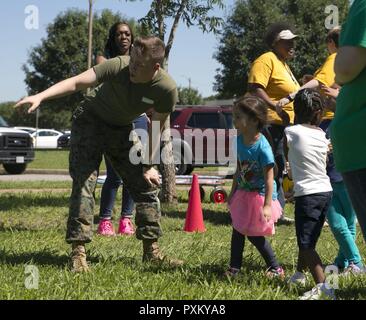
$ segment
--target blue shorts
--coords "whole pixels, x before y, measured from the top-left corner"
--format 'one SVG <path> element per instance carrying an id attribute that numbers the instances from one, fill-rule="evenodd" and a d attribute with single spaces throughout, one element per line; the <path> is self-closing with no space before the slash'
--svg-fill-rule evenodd
<path id="1" fill-rule="evenodd" d="M 320 236 L 331 201 L 332 197 L 332 192 L 327 192 L 325 193 L 320 193 L 299 197 L 295 197 L 295 220 L 297 240 L 299 249 L 315 249 L 318 240 Z"/>

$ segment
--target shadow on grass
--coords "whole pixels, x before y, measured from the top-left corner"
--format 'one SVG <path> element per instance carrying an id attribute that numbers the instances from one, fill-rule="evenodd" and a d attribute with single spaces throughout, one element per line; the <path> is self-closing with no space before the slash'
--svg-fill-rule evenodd
<path id="1" fill-rule="evenodd" d="M 203 220 L 211 223 L 215 225 L 230 225 L 231 223 L 231 219 L 229 214 L 227 213 L 210 210 L 203 210 Z M 175 219 L 185 219 L 186 215 L 186 212 L 182 211 L 174 210 L 176 211 L 169 211 L 163 210 L 162 212 L 162 216 L 163 216 Z"/>
<path id="2" fill-rule="evenodd" d="M 46 230 L 51 229 L 55 231 L 63 231 L 65 228 L 65 223 L 61 224 L 56 221 L 52 221 L 46 222 L 42 220 L 34 221 L 18 221 L 14 222 L 10 220 L 10 225 L 8 220 L 7 226 L 0 222 L 0 232 L 27 232 L 31 231 L 34 232 L 38 232 Z"/>
<path id="3" fill-rule="evenodd" d="M 69 255 L 59 255 L 59 254 L 49 250 L 45 251 L 40 251 L 21 253 L 15 254 L 6 252 L 2 250 L 0 253 L 0 264 L 19 265 L 32 264 L 42 266 L 54 266 L 63 268 L 69 265 L 70 259 Z M 100 257 L 92 256 L 88 256 L 87 261 L 93 263 L 97 263 L 101 261 Z"/>
<path id="4" fill-rule="evenodd" d="M 218 281 L 227 282 L 228 278 L 224 274 L 228 267 L 229 260 L 223 260 L 211 264 L 205 263 L 195 266 L 191 266 L 187 263 L 180 267 L 172 267 L 165 265 L 160 267 L 147 265 L 144 269 L 147 271 L 155 273 L 161 273 L 181 270 L 186 276 L 185 281 L 188 283 L 201 283 L 206 282 L 210 284 Z M 267 269 L 263 260 L 261 259 L 251 259 L 249 256 L 243 259 L 242 267 L 237 280 L 241 282 L 243 279 L 245 283 L 255 275 L 255 278 L 259 278 L 267 279 L 265 274 Z M 268 281 L 272 282 L 276 285 L 287 288 L 286 280 L 278 278 L 268 278 Z M 292 270 L 293 265 L 287 264 L 281 264 L 285 270 Z M 285 275 L 289 277 L 289 274 Z"/>
<path id="5" fill-rule="evenodd" d="M 14 210 L 22 208 L 37 207 L 69 207 L 70 196 L 68 195 L 39 194 L 17 194 L 15 195 L 3 195 L 1 198 L 1 207 L 0 212 L 3 211 Z"/>
<path id="6" fill-rule="evenodd" d="M 2 251 L 0 253 L 0 260 L 2 264 L 19 265 L 29 264 L 42 265 L 48 265 L 62 267 L 66 266 L 69 261 L 69 257 L 65 255 L 59 255 L 51 251 L 41 251 L 22 253 L 15 254 L 11 253 L 12 254 Z"/>
<path id="7" fill-rule="evenodd" d="M 338 290 L 336 292 L 337 299 L 348 300 L 352 300 L 359 299 L 359 297 L 365 297 L 366 295 L 366 287 L 354 287 L 356 288 L 344 287 L 346 288 L 341 288 Z"/>

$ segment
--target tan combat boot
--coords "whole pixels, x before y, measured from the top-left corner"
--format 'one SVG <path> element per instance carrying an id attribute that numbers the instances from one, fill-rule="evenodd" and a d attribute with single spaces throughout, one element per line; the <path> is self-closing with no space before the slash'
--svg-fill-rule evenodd
<path id="1" fill-rule="evenodd" d="M 179 267 L 183 265 L 183 261 L 177 259 L 173 259 L 166 256 L 160 251 L 158 244 L 156 240 L 143 240 L 143 262 L 145 262 L 157 264 L 166 264 L 172 267 Z"/>
<path id="2" fill-rule="evenodd" d="M 85 244 L 75 243 L 73 245 L 72 243 L 71 263 L 71 271 L 77 273 L 89 272 L 91 270 L 90 269 L 86 260 L 86 255 Z"/>

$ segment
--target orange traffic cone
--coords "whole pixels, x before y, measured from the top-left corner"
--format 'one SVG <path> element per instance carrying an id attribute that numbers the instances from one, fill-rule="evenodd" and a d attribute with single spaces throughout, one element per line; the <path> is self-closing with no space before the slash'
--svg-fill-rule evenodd
<path id="1" fill-rule="evenodd" d="M 186 220 L 184 230 L 186 232 L 204 232 L 206 231 L 203 220 L 203 215 L 201 203 L 200 188 L 199 189 L 198 177 L 197 175 L 193 175 L 192 187 L 191 188 L 188 208 L 186 216 Z"/>

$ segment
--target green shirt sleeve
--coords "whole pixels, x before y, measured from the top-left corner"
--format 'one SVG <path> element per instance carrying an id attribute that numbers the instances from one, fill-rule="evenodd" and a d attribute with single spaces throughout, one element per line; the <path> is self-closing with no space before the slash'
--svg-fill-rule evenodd
<path id="1" fill-rule="evenodd" d="M 119 56 L 117 57 L 109 60 L 101 64 L 94 66 L 93 68 L 95 72 L 98 84 L 100 84 L 104 82 L 112 79 L 119 74 L 119 72 L 129 65 L 129 57 L 127 56 Z"/>
<path id="2" fill-rule="evenodd" d="M 366 0 L 355 0 L 350 10 L 349 16 L 348 16 L 347 20 L 342 29 L 340 43 L 341 46 L 349 46 L 362 47 L 366 48 Z"/>
<path id="3" fill-rule="evenodd" d="M 174 88 L 174 89 L 168 92 L 167 93 L 164 97 L 164 98 L 159 101 L 154 107 L 154 110 L 159 113 L 170 113 L 174 111 L 175 110 L 175 106 L 178 100 L 178 93 L 177 88 Z"/>

